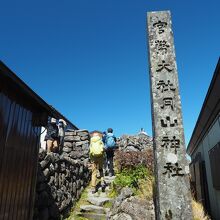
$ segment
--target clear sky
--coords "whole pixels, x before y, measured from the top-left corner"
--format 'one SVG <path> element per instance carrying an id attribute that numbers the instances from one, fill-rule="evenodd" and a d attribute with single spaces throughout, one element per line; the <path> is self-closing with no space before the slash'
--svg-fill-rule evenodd
<path id="1" fill-rule="evenodd" d="M 22 1 L 1 1 L 0 25 L 1 29 L 0 40 L 0 59 L 7 65 L 36 92 L 46 101 L 57 109 L 76 125 L 81 128 L 105 130 L 109 127 L 114 128 L 116 135 L 136 133 L 142 127 L 151 135 L 152 133 L 147 44 L 146 37 L 146 11 L 171 10 L 180 86 L 186 142 L 188 143 L 203 102 L 216 65 L 218 60 L 220 49 L 220 0 L 214 0 L 86 0 L 72 0 L 58 1 L 54 0 Z"/>

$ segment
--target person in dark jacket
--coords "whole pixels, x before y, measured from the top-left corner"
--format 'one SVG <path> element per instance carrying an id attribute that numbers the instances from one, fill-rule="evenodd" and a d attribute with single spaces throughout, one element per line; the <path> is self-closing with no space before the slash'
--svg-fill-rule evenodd
<path id="1" fill-rule="evenodd" d="M 45 138 L 47 149 L 47 151 L 48 153 L 53 152 L 57 152 L 58 148 L 58 128 L 56 124 L 56 120 L 55 118 L 51 118 L 50 122 L 48 124 L 47 128 L 47 132 Z"/>
<path id="2" fill-rule="evenodd" d="M 110 177 L 114 175 L 113 159 L 114 155 L 114 151 L 116 147 L 116 138 L 113 133 L 113 129 L 112 128 L 108 128 L 107 131 L 107 133 L 105 137 L 105 146 L 106 156 L 107 161 L 106 161 L 109 172 L 109 175 Z"/>

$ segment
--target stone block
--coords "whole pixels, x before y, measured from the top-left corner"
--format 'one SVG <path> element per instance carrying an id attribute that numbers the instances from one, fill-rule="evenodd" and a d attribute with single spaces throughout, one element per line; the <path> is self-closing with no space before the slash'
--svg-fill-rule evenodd
<path id="1" fill-rule="evenodd" d="M 65 142 L 73 142 L 74 141 L 74 137 L 76 136 L 65 136 L 64 139 Z"/>
<path id="2" fill-rule="evenodd" d="M 72 148 L 73 146 L 74 145 L 70 142 L 64 142 L 64 147 Z"/>
<path id="3" fill-rule="evenodd" d="M 74 136 L 74 141 L 76 142 L 81 140 L 80 136 Z"/>
<path id="4" fill-rule="evenodd" d="M 74 159 L 78 159 L 82 157 L 83 155 L 81 151 L 71 151 L 70 153 L 70 157 Z"/>
<path id="5" fill-rule="evenodd" d="M 112 216 L 111 220 L 133 220 L 131 216 L 125 213 L 119 213 L 117 214 L 113 216 Z"/>
<path id="6" fill-rule="evenodd" d="M 77 190 L 79 190 L 81 187 L 81 181 L 79 180 L 77 180 L 76 183 Z"/>
<path id="7" fill-rule="evenodd" d="M 47 165 L 49 162 L 50 161 L 42 160 L 40 163 L 41 168 L 44 169 Z"/>
<path id="8" fill-rule="evenodd" d="M 87 132 L 77 132 L 77 135 L 81 137 L 88 136 L 89 136 L 89 133 Z"/>
<path id="9" fill-rule="evenodd" d="M 89 136 L 82 136 L 81 135 L 80 140 L 85 141 L 85 140 L 89 140 Z"/>
<path id="10" fill-rule="evenodd" d="M 157 206 L 156 219 L 192 219 L 192 213 L 191 204 L 192 200 L 190 190 L 188 171 L 184 168 L 188 167 L 188 162 L 186 159 L 186 150 L 184 140 L 184 133 L 183 129 L 181 103 L 179 91 L 179 84 L 172 27 L 172 24 L 170 11 L 158 11 L 156 12 L 148 12 L 147 17 L 149 54 L 151 86 L 152 98 L 152 112 L 154 140 L 155 170 L 156 196 L 158 200 Z M 174 141 L 176 144 L 172 145 Z"/>
<path id="11" fill-rule="evenodd" d="M 96 197 L 92 196 L 94 197 L 90 197 L 86 200 L 93 205 L 100 206 L 102 206 L 107 202 L 111 201 L 111 199 L 106 197 L 104 198 L 100 197 Z"/>
<path id="12" fill-rule="evenodd" d="M 65 134 L 65 136 L 76 136 L 76 131 L 66 131 Z"/>
<path id="13" fill-rule="evenodd" d="M 72 148 L 67 147 L 63 147 L 62 151 L 68 153 L 72 151 Z"/>
<path id="14" fill-rule="evenodd" d="M 82 145 L 82 150 L 89 150 L 89 143 L 87 143 L 85 144 Z"/>
<path id="15" fill-rule="evenodd" d="M 80 141 L 75 143 L 75 145 L 76 147 L 81 146 L 84 144 L 88 144 L 90 142 L 87 140 L 85 141 Z"/>
<path id="16" fill-rule="evenodd" d="M 46 179 L 49 175 L 50 173 L 50 172 L 48 168 L 46 168 L 43 172 L 43 173 Z"/>
<path id="17" fill-rule="evenodd" d="M 80 210 L 83 212 L 91 212 L 101 214 L 107 213 L 106 212 L 105 208 L 99 206 L 91 205 L 82 205 L 81 207 L 80 205 Z"/>

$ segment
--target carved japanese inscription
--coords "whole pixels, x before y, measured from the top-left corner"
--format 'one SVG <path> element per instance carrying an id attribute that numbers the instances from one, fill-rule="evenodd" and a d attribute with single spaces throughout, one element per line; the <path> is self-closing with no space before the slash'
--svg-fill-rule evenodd
<path id="1" fill-rule="evenodd" d="M 162 11 L 160 12 L 149 12 L 147 16 L 148 37 L 150 68 L 151 92 L 152 104 L 153 127 L 154 143 L 155 173 L 157 188 L 157 202 L 156 213 L 157 219 L 170 219 L 174 220 L 185 219 L 189 220 L 192 219 L 191 198 L 188 173 L 189 175 L 188 163 L 186 159 L 186 155 L 182 117 L 178 78 L 174 46 L 170 12 L 168 11 Z"/>

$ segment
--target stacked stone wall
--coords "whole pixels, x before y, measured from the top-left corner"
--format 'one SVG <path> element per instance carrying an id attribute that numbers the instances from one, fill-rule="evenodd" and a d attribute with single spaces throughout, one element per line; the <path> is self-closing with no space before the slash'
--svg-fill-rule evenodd
<path id="1" fill-rule="evenodd" d="M 90 172 L 88 169 L 87 165 L 89 158 L 89 135 L 88 131 L 84 130 L 69 130 L 65 131 L 64 146 L 61 153 L 47 153 L 42 149 L 40 149 L 39 154 L 39 162 L 37 178 L 36 192 L 35 201 L 34 220 L 54 220 L 64 218 L 67 216 L 71 208 L 74 204 L 79 198 L 82 191 L 88 184 L 90 179 Z"/>
<path id="2" fill-rule="evenodd" d="M 140 134 L 136 135 L 123 135 L 117 140 L 117 144 L 119 148 L 119 150 L 126 152 L 135 151 L 139 152 L 140 151 L 144 151 L 148 149 L 152 149 L 153 145 L 153 141 L 151 137 L 147 135 L 143 134 Z"/>

